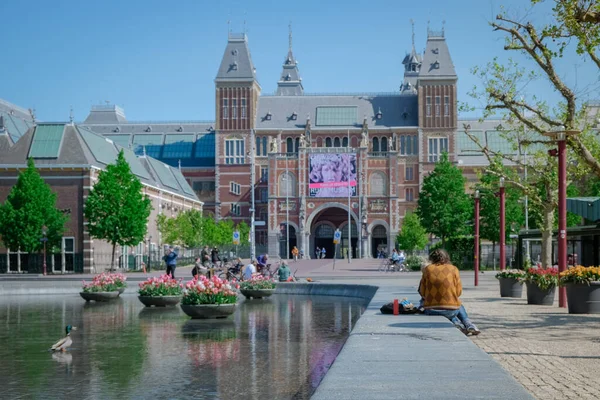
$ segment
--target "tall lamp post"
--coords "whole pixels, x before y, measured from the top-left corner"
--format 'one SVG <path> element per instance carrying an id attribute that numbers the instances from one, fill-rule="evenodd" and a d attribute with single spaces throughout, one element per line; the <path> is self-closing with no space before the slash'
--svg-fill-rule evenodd
<path id="1" fill-rule="evenodd" d="M 505 198 L 505 180 L 502 176 L 499 181 L 499 186 L 500 208 L 500 266 L 500 270 L 504 271 L 506 267 L 506 258 L 505 253 L 506 249 L 505 244 Z"/>
<path id="2" fill-rule="evenodd" d="M 43 243 L 43 275 L 46 276 L 47 274 L 46 252 L 46 243 L 48 239 L 47 238 L 47 227 L 44 225 L 42 228 L 42 232 L 43 238 L 41 239 Z"/>
<path id="3" fill-rule="evenodd" d="M 478 286 L 479 268 L 479 236 L 480 214 L 480 195 L 479 190 L 475 190 L 475 232 L 474 236 L 475 240 L 474 247 L 474 286 Z"/>
<path id="4" fill-rule="evenodd" d="M 250 211 L 251 215 L 250 236 L 250 256 L 251 260 L 256 260 L 255 247 L 255 149 L 255 130 L 251 128 L 250 149 L 248 156 L 250 160 L 251 169 L 250 174 L 251 201 L 251 206 Z"/>
<path id="5" fill-rule="evenodd" d="M 289 175 L 288 166 L 288 153 L 286 152 L 285 158 L 286 176 L 285 174 L 286 190 L 286 246 L 286 259 L 289 263 L 289 256 L 290 252 L 289 245 L 290 240 L 289 233 L 289 201 L 290 179 Z"/>
<path id="6" fill-rule="evenodd" d="M 351 263 L 352 254 L 351 229 L 351 187 L 350 177 L 348 177 L 348 263 Z M 348 129 L 347 132 L 348 148 L 351 152 L 352 149 L 350 139 L 350 134 Z M 348 152 L 348 157 L 350 154 Z"/>
<path id="7" fill-rule="evenodd" d="M 558 150 L 557 154 L 558 158 L 558 213 L 559 217 L 558 226 L 559 233 L 558 238 L 558 259 L 559 273 L 567 270 L 567 212 L 566 201 L 567 195 L 566 191 L 567 187 L 567 168 L 566 145 L 566 137 L 580 134 L 580 131 L 574 130 L 556 130 L 558 131 L 547 132 L 543 134 L 550 137 L 558 143 Z M 559 307 L 564 308 L 567 306 L 566 287 L 559 287 Z M 549 154 L 554 154 L 557 152 L 550 150 Z"/>

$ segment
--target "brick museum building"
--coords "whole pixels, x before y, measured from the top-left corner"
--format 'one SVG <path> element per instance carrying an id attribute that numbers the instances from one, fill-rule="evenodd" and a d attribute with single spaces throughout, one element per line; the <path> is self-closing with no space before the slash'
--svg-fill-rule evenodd
<path id="1" fill-rule="evenodd" d="M 283 60 L 275 94 L 262 94 L 246 35 L 230 33 L 215 78 L 215 121 L 170 121 L 158 122 L 128 121 L 122 108 L 115 105 L 94 105 L 87 118 L 75 127 L 78 131 L 93 132 L 145 159 L 150 158 L 180 170 L 193 190 L 195 200 L 203 202 L 204 214 L 214 214 L 215 218 L 249 222 L 254 209 L 257 252 L 284 257 L 288 244 L 303 250 L 306 257 L 314 257 L 315 247 L 326 247 L 328 258 L 334 255 L 333 235 L 337 228 L 342 232 L 338 256 L 346 254 L 350 246 L 353 257 L 374 258 L 378 249 L 394 242 L 406 212 L 416 208 L 420 185 L 443 152 L 448 152 L 451 160 L 461 166 L 470 180 L 476 179 L 475 170 L 486 163 L 485 158 L 476 152 L 463 130 L 468 124 L 472 133 L 484 135 L 502 129 L 497 121 L 457 120 L 457 77 L 444 32 L 428 30 L 424 53 L 416 52 L 414 42 L 398 68 L 397 92 L 387 93 L 309 94 L 305 90 L 291 42 Z M 22 112 L 19 119 L 24 132 L 35 123 L 31 115 Z M 13 141 L 17 141 L 19 134 L 15 127 L 5 127 L 14 130 Z M 252 183 L 256 205 L 252 208 Z M 9 108 L 3 111 L 5 126 Z M 184 198 L 184 188 L 179 186 Z"/>

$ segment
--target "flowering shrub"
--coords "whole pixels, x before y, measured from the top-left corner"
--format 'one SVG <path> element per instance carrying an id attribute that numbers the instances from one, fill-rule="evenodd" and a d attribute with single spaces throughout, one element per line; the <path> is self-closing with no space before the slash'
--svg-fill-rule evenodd
<path id="1" fill-rule="evenodd" d="M 83 292 L 107 292 L 116 291 L 127 286 L 126 281 L 127 277 L 123 274 L 119 273 L 110 273 L 107 272 L 94 276 L 91 283 L 86 283 L 86 281 L 83 281 Z"/>
<path id="2" fill-rule="evenodd" d="M 267 278 L 260 275 L 252 277 L 250 280 L 248 280 L 241 282 L 241 289 L 248 290 L 275 289 L 276 285 L 276 281 L 271 278 Z"/>
<path id="3" fill-rule="evenodd" d="M 563 285 L 569 283 L 585 284 L 589 285 L 589 282 L 600 281 L 600 267 L 589 267 L 577 266 L 560 273 L 560 284 Z"/>
<path id="4" fill-rule="evenodd" d="M 182 305 L 220 304 L 233 304 L 237 302 L 237 292 L 234 290 L 239 287 L 236 283 L 221 279 L 215 276 L 209 279 L 202 275 L 198 278 L 186 283 L 184 293 L 182 300 Z"/>
<path id="5" fill-rule="evenodd" d="M 523 282 L 531 283 L 536 285 L 542 290 L 547 290 L 552 288 L 558 286 L 558 268 L 530 268 L 527 272 L 523 280 Z"/>
<path id="6" fill-rule="evenodd" d="M 140 296 L 178 296 L 183 294 L 183 285 L 178 281 L 172 278 L 171 275 L 166 274 L 159 277 L 152 277 L 141 283 L 139 283 L 139 288 L 138 292 Z"/>
<path id="7" fill-rule="evenodd" d="M 505 270 L 497 273 L 495 276 L 497 279 L 502 278 L 512 278 L 521 281 L 525 278 L 526 272 L 523 270 L 512 269 L 510 270 Z"/>

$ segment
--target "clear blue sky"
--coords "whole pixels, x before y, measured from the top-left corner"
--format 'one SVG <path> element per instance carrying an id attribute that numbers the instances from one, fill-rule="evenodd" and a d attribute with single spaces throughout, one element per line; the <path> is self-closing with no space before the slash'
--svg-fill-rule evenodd
<path id="1" fill-rule="evenodd" d="M 251 52 L 263 93 L 273 93 L 288 46 L 288 23 L 292 21 L 294 53 L 298 60 L 305 92 L 396 92 L 402 80 L 402 59 L 411 46 L 411 17 L 416 22 L 416 49 L 422 51 L 425 44 L 428 19 L 432 29 L 439 30 L 444 19 L 447 40 L 459 79 L 459 101 L 469 100 L 466 94 L 477 82 L 468 71 L 473 66 L 482 64 L 496 56 L 505 57 L 502 36 L 489 28 L 488 23 L 503 4 L 516 10 L 528 3 L 524 0 L 407 1 L 319 0 L 286 1 L 270 0 L 251 1 L 183 0 L 111 0 L 95 1 L 65 0 L 43 1 L 1 0 L 2 30 L 2 60 L 0 64 L 0 97 L 25 108 L 35 108 L 39 119 L 47 121 L 67 120 L 72 104 L 76 120 L 83 120 L 92 105 L 107 101 L 124 107 L 128 120 L 214 120 L 214 80 L 227 40 L 227 21 L 231 19 L 231 30 L 242 32 L 245 19 Z M 563 75 L 570 81 L 584 87 L 587 81 L 598 82 L 597 72 L 581 59 L 564 61 Z M 556 98 L 540 81 L 531 85 L 531 91 L 548 98 Z"/>

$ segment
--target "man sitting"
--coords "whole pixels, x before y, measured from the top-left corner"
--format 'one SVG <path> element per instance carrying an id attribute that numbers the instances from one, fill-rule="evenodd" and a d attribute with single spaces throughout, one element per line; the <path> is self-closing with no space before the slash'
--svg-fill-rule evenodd
<path id="1" fill-rule="evenodd" d="M 429 258 L 431 263 L 423 269 L 423 273 L 418 290 L 423 299 L 424 314 L 429 315 L 440 315 L 445 317 L 452 321 L 461 331 L 467 334 L 477 335 L 481 332 L 470 320 L 464 307 L 459 299 L 462 293 L 462 285 L 458 269 L 450 263 L 450 258 L 447 252 L 442 249 L 436 249 L 431 253 Z"/>
<path id="2" fill-rule="evenodd" d="M 280 282 L 285 282 L 290 281 L 294 278 L 291 277 L 291 272 L 286 263 L 282 263 L 277 272 L 278 274 L 278 278 Z"/>
<path id="3" fill-rule="evenodd" d="M 256 264 L 258 273 L 262 273 L 264 268 L 265 269 L 266 269 L 268 265 L 267 263 L 268 261 L 268 254 L 264 254 L 257 257 Z"/>
<path id="4" fill-rule="evenodd" d="M 256 266 L 257 262 L 254 260 L 250 263 L 244 268 L 243 275 L 244 280 L 249 280 L 253 277 L 257 275 L 257 271 Z"/>

